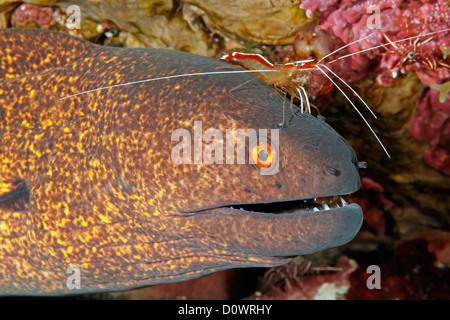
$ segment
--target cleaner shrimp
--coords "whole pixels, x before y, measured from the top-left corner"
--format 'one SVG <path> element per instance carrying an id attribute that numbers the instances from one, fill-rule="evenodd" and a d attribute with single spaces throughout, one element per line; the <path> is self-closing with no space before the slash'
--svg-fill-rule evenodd
<path id="1" fill-rule="evenodd" d="M 433 71 L 439 68 L 450 70 L 450 64 L 444 60 L 446 60 L 445 53 L 443 58 L 436 57 L 424 48 L 425 45 L 434 39 L 434 37 L 430 37 L 422 41 L 421 38 L 441 33 L 450 31 L 450 28 L 432 32 L 424 33 L 417 36 L 403 37 L 399 39 L 393 40 L 385 33 L 381 31 L 382 35 L 386 41 L 386 43 L 359 50 L 356 52 L 344 55 L 329 63 L 331 63 L 358 54 L 369 51 L 373 51 L 378 55 L 382 57 L 387 57 L 387 64 L 392 77 L 395 78 L 401 74 L 405 74 L 410 70 L 418 70 L 417 66 Z M 380 53 L 375 50 L 380 48 L 384 48 L 385 52 Z M 440 47 L 443 53 L 445 48 Z M 410 68 L 415 65 L 416 65 L 416 68 Z"/>
<path id="2" fill-rule="evenodd" d="M 428 52 L 424 50 L 422 46 L 427 43 L 433 39 L 433 36 L 423 41 L 418 41 L 421 39 L 417 38 L 413 41 L 409 38 L 409 43 L 405 44 L 397 44 L 390 39 L 387 35 L 383 33 L 383 35 L 389 44 L 393 48 L 384 47 L 388 53 L 397 53 L 399 56 L 391 68 L 391 72 L 393 73 L 393 77 L 397 76 L 399 72 L 402 73 L 406 73 L 408 65 L 410 65 L 417 62 L 421 65 L 430 70 L 434 70 L 439 67 L 450 70 L 450 64 L 444 62 L 442 59 L 436 58 Z"/>
<path id="3" fill-rule="evenodd" d="M 251 54 L 236 52 L 224 55 L 220 58 L 227 61 L 233 61 L 248 69 L 253 69 L 260 73 L 259 77 L 265 82 L 288 92 L 291 96 L 291 103 L 294 97 L 300 98 L 300 107 L 302 114 L 304 110 L 304 104 L 303 100 L 305 100 L 306 108 L 307 112 L 311 113 L 310 105 L 307 93 L 304 87 L 309 81 L 312 71 L 319 71 L 325 75 L 328 79 L 346 98 L 366 124 L 382 147 L 386 154 L 390 156 L 383 144 L 362 114 L 351 100 L 333 79 L 326 71 L 330 73 L 348 87 L 370 112 L 376 118 L 376 116 L 364 100 L 358 95 L 356 91 L 326 65 L 322 63 L 326 58 L 338 52 L 346 47 L 358 42 L 362 41 L 371 36 L 371 35 L 350 43 L 326 55 L 316 62 L 314 59 L 300 60 L 283 64 L 273 64 L 259 54 Z M 263 70 L 277 70 L 277 73 L 265 73 L 260 71 Z"/>
<path id="4" fill-rule="evenodd" d="M 289 93 L 292 99 L 296 96 L 300 101 L 300 106 L 301 112 L 311 112 L 311 105 L 308 98 L 308 95 L 304 87 L 310 79 L 311 71 L 319 71 L 341 92 L 365 123 L 384 151 L 390 159 L 390 155 L 385 147 L 373 129 L 355 104 L 333 78 L 333 77 L 346 86 L 370 112 L 376 118 L 375 114 L 361 96 L 345 81 L 327 66 L 347 57 L 358 54 L 381 47 L 386 48 L 387 44 L 383 44 L 339 57 L 325 64 L 324 60 L 353 44 L 361 42 L 373 35 L 371 33 L 367 36 L 349 43 L 335 50 L 316 61 L 316 59 L 299 60 L 281 64 L 274 64 L 270 62 L 260 54 L 252 54 L 237 52 L 223 55 L 220 59 L 238 64 L 249 70 L 230 70 L 190 73 L 164 76 L 105 86 L 76 93 L 59 98 L 60 101 L 81 95 L 122 86 L 133 85 L 147 82 L 164 80 L 176 78 L 237 73 L 256 73 L 263 81 Z M 441 31 L 432 32 L 388 42 L 389 45 L 398 48 L 397 43 L 421 38 L 450 30 L 450 29 L 440 30 Z M 415 48 L 419 42 L 416 40 Z"/>

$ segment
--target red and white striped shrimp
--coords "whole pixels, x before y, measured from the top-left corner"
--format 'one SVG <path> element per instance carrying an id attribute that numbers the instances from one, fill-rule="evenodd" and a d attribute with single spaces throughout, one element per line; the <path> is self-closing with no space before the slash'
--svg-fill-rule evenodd
<path id="1" fill-rule="evenodd" d="M 431 54 L 427 51 L 423 49 L 423 45 L 432 40 L 433 36 L 423 41 L 420 41 L 420 38 L 416 38 L 413 42 L 411 38 L 407 43 L 400 43 L 396 44 L 385 34 L 382 35 L 387 39 L 389 46 L 392 46 L 392 49 L 387 46 L 385 46 L 388 53 L 394 53 L 399 56 L 391 68 L 391 72 L 395 74 L 399 72 L 405 73 L 407 66 L 416 62 L 430 70 L 434 70 L 438 67 L 441 67 L 450 70 L 450 66 L 447 62 L 446 64 L 443 59 L 437 58 Z"/>
<path id="2" fill-rule="evenodd" d="M 246 68 L 255 70 L 261 79 L 267 83 L 286 91 L 291 97 L 291 102 L 293 97 L 300 98 L 301 107 L 301 112 L 303 112 L 303 100 L 306 100 L 306 108 L 307 112 L 311 112 L 308 95 L 304 87 L 310 80 L 312 71 L 319 71 L 326 76 L 331 83 L 342 93 L 366 124 L 385 152 L 388 157 L 390 157 L 388 152 L 368 122 L 353 102 L 333 79 L 333 76 L 350 89 L 357 98 L 362 102 L 376 119 L 376 116 L 364 100 L 359 96 L 355 90 L 326 65 L 322 61 L 354 43 L 362 41 L 371 36 L 370 35 L 341 47 L 334 51 L 324 56 L 316 62 L 314 59 L 300 60 L 282 64 L 273 64 L 259 54 L 251 54 L 236 52 L 224 55 L 220 58 L 227 61 L 233 61 Z M 267 73 L 260 70 L 276 70 L 279 72 L 273 73 L 274 72 Z"/>

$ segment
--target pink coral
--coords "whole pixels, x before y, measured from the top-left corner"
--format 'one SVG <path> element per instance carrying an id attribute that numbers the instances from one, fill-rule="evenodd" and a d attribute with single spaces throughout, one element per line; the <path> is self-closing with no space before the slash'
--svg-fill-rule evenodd
<path id="1" fill-rule="evenodd" d="M 411 125 L 410 129 L 410 133 L 412 137 L 418 140 L 424 141 L 429 144 L 429 148 L 425 151 L 424 158 L 425 162 L 429 165 L 440 170 L 445 174 L 450 175 L 450 100 L 446 99 L 442 104 L 439 100 L 440 91 L 428 88 L 417 102 L 418 112 Z"/>
<path id="2" fill-rule="evenodd" d="M 369 1 L 356 2 L 348 1 L 341 1 L 338 7 L 331 7 L 323 14 L 320 26 L 323 30 L 328 30 L 345 44 L 358 40 L 370 35 L 367 39 L 349 46 L 347 52 L 352 53 L 389 43 L 389 40 L 394 41 L 418 35 L 447 29 L 450 18 L 450 12 L 445 1 L 441 0 L 428 2 L 395 0 L 387 1 Z M 421 72 L 430 70 L 426 64 L 413 63 L 408 60 L 401 62 L 401 58 L 413 48 L 414 40 L 401 42 L 371 51 L 349 57 L 346 67 L 354 71 L 354 79 L 350 73 L 346 78 L 352 81 L 359 81 L 361 77 L 376 74 L 386 73 L 390 76 L 398 64 L 398 69 L 404 66 L 404 71 L 416 71 L 421 78 Z M 440 47 L 446 48 L 450 46 L 450 39 L 447 32 L 433 34 L 433 39 L 425 43 L 426 37 L 418 40 L 418 48 L 436 60 L 442 60 L 442 54 Z M 373 13 L 367 11 L 372 5 L 376 5 L 380 11 L 379 17 L 380 21 L 379 29 L 370 29 L 367 22 Z M 447 70 L 442 75 L 442 69 L 440 74 L 436 75 L 434 82 L 424 82 L 428 84 L 441 82 L 436 80 L 450 75 Z M 305 3 L 301 3 L 303 8 L 308 8 Z"/>
<path id="3" fill-rule="evenodd" d="M 386 86 L 396 85 L 395 79 L 400 73 L 414 72 L 422 82 L 429 86 L 433 84 L 441 84 L 450 80 L 450 63 L 443 52 L 450 47 L 450 30 L 447 30 L 450 19 L 450 10 L 446 0 L 439 0 L 419 1 L 389 0 L 377 1 L 369 0 L 361 1 L 344 0 L 340 1 L 329 1 L 319 6 L 313 1 L 302 1 L 300 7 L 306 10 L 310 14 L 317 10 L 322 11 L 320 27 L 335 36 L 345 45 L 368 36 L 365 40 L 354 43 L 345 49 L 347 54 L 367 50 L 359 54 L 352 55 L 339 61 L 340 76 L 347 81 L 359 81 L 365 78 L 375 76 L 379 83 Z M 428 90 L 418 103 L 419 111 L 410 130 L 411 136 L 416 139 L 425 141 L 431 145 L 424 155 L 426 163 L 446 174 L 450 174 L 450 151 L 448 133 L 448 117 L 450 113 L 448 109 L 448 100 L 443 103 L 436 100 L 437 90 Z M 374 4 L 380 11 L 379 20 L 379 29 L 370 29 L 367 22 L 374 17 L 372 11 L 368 12 L 368 8 Z M 403 41 L 399 40 L 433 32 L 432 35 Z"/>
<path id="4" fill-rule="evenodd" d="M 361 266 L 349 276 L 351 285 L 345 297 L 349 300 L 375 300 L 387 299 L 394 300 L 446 300 L 450 299 L 450 282 L 448 281 L 450 274 L 448 266 L 450 249 L 449 243 L 450 235 L 447 231 L 435 229 L 429 229 L 419 233 L 413 234 L 398 242 L 391 257 L 380 265 L 381 273 L 381 288 L 378 290 L 372 290 L 367 287 L 367 280 L 372 274 L 367 271 L 367 266 Z"/>
<path id="5" fill-rule="evenodd" d="M 312 17 L 315 11 L 319 10 L 323 12 L 324 11 L 330 7 L 334 6 L 338 1 L 336 0 L 326 0 L 322 1 L 312 0 L 302 0 L 300 4 L 300 8 L 305 9 L 308 17 Z"/>
<path id="6" fill-rule="evenodd" d="M 384 211 L 389 209 L 394 206 L 394 203 L 385 196 L 384 188 L 378 183 L 367 177 L 362 177 L 360 191 L 353 195 L 347 198 L 348 202 L 353 203 L 358 203 L 363 210 L 365 223 L 377 233 L 375 234 L 385 234 L 386 224 L 384 215 Z"/>
<path id="7" fill-rule="evenodd" d="M 54 21 L 53 14 L 56 9 L 51 7 L 42 7 L 30 4 L 24 3 L 19 6 L 15 11 L 17 21 L 23 23 L 23 24 L 34 23 L 45 29 L 49 29 Z"/>

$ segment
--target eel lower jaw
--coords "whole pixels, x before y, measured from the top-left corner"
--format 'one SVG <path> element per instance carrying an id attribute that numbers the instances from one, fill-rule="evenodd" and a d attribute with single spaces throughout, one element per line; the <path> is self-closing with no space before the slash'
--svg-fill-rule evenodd
<path id="1" fill-rule="evenodd" d="M 195 225 L 202 235 L 219 243 L 221 247 L 226 247 L 232 252 L 239 252 L 247 254 L 252 257 L 255 266 L 267 266 L 278 261 L 276 257 L 281 258 L 314 253 L 320 251 L 345 244 L 352 240 L 358 232 L 362 224 L 363 216 L 361 208 L 355 203 L 348 204 L 344 202 L 338 203 L 324 204 L 306 200 L 299 200 L 275 203 L 238 205 L 219 207 L 194 213 L 184 217 L 189 225 Z M 271 209 L 275 206 L 279 209 Z"/>

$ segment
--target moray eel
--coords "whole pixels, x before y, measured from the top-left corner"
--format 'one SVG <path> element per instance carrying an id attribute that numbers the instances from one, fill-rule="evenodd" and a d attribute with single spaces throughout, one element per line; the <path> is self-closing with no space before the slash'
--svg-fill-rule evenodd
<path id="1" fill-rule="evenodd" d="M 183 77 L 110 88 L 63 99 L 69 95 L 91 89 L 143 79 L 189 73 L 240 69 L 217 60 L 169 50 L 102 47 L 64 34 L 28 29 L 4 29 L 0 34 L 0 295 L 58 295 L 123 290 L 146 285 L 186 280 L 229 268 L 277 266 L 288 262 L 291 256 L 306 254 L 345 244 L 355 236 L 362 224 L 362 211 L 356 204 L 323 206 L 309 202 L 313 198 L 349 194 L 359 189 L 358 163 L 354 151 L 323 119 L 307 114 L 298 114 L 279 129 L 278 172 L 265 176 L 255 164 L 175 164 L 171 159 L 171 151 L 179 143 L 171 138 L 174 130 L 183 128 L 191 132 L 195 121 L 202 121 L 203 131 L 212 127 L 224 132 L 228 129 L 274 129 L 282 118 L 284 102 L 277 91 L 249 74 L 227 74 Z M 255 80 L 237 90 L 231 90 L 251 79 Z"/>

